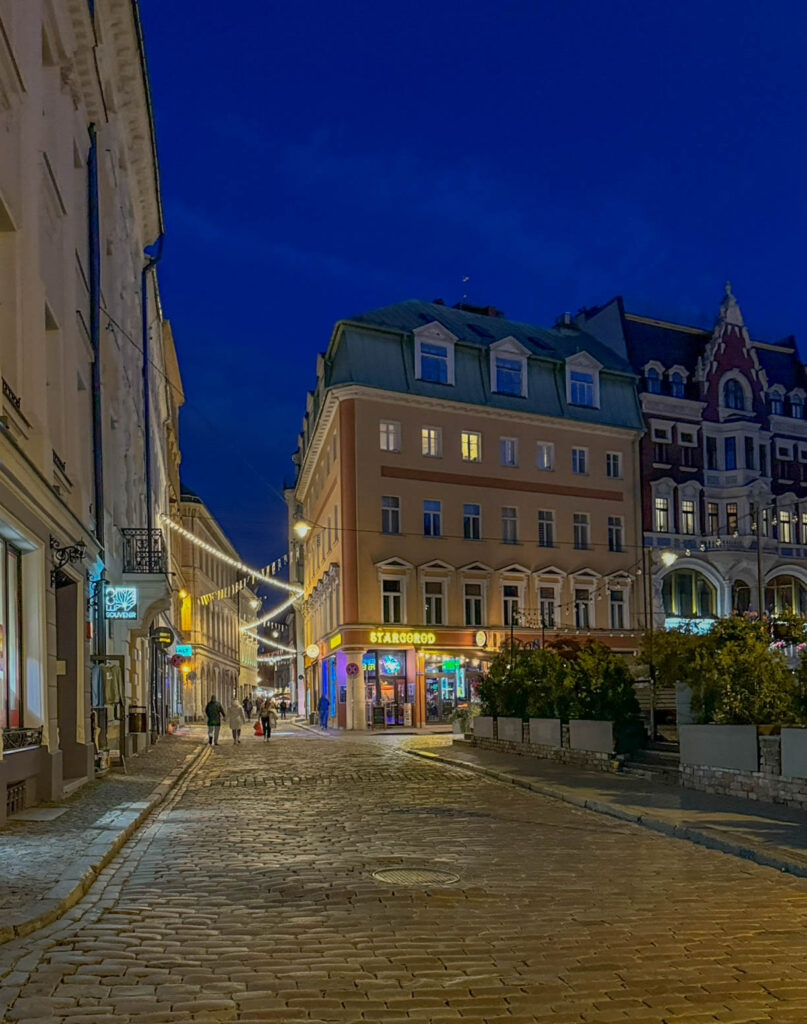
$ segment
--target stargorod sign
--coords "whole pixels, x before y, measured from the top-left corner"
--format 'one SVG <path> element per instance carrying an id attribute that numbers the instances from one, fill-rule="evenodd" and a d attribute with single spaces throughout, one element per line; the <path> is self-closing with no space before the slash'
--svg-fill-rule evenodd
<path id="1" fill-rule="evenodd" d="M 369 633 L 369 644 L 377 644 L 432 645 L 436 643 L 436 636 L 434 632 L 424 631 L 392 631 L 386 628 L 380 628 Z"/>

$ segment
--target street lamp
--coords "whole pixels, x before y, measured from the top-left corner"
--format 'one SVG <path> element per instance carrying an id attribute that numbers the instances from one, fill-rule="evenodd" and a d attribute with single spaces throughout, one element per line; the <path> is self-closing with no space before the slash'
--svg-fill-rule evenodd
<path id="1" fill-rule="evenodd" d="M 293 528 L 296 535 L 302 540 L 306 538 L 311 529 L 311 524 L 303 519 L 298 519 L 295 523 Z"/>

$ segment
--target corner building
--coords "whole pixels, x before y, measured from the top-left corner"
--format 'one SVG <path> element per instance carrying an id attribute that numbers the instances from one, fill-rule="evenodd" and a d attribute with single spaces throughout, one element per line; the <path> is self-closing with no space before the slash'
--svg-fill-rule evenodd
<path id="1" fill-rule="evenodd" d="M 642 423 L 633 374 L 627 360 L 567 319 L 551 330 L 507 320 L 491 308 L 457 307 L 410 300 L 339 322 L 318 365 L 316 389 L 309 395 L 296 457 L 297 476 L 290 515 L 311 527 L 294 560 L 303 562 L 302 622 L 307 707 L 314 709 L 322 691 L 328 694 L 332 724 L 349 728 L 444 721 L 455 707 L 465 705 L 485 664 L 510 635 L 536 644 L 566 635 L 595 636 L 621 651 L 635 648 L 635 630 L 644 614 L 640 574 L 638 449 Z"/>

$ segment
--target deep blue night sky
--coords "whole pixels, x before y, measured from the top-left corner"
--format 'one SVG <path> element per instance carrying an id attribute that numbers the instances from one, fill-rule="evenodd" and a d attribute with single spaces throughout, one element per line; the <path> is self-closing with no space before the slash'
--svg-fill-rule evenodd
<path id="1" fill-rule="evenodd" d="M 807 88 L 803 72 L 807 7 L 791 3 L 588 0 L 505 2 L 314 3 L 256 0 L 141 0 L 158 135 L 167 236 L 160 274 L 163 302 L 177 341 L 187 400 L 182 416 L 183 479 L 201 494 L 249 563 L 266 564 L 283 550 L 285 534 L 281 489 L 320 352 L 337 318 L 412 297 L 493 303 L 515 319 L 551 324 L 560 312 L 623 294 L 630 310 L 710 325 L 729 276 L 752 334 L 770 341 L 789 333 L 806 336 L 803 258 Z"/>

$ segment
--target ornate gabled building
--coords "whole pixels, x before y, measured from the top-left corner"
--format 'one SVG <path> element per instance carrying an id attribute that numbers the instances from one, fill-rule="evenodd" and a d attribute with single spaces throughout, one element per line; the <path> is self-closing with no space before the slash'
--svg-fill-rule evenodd
<path id="1" fill-rule="evenodd" d="M 621 299 L 579 313 L 575 322 L 628 359 L 639 379 L 640 399 L 646 430 L 641 446 L 642 508 L 646 561 L 652 586 L 655 622 L 659 625 L 679 619 L 705 620 L 739 611 L 780 613 L 790 608 L 807 614 L 807 421 L 804 417 L 807 377 L 792 336 L 774 344 L 752 340 L 729 284 L 712 331 L 627 313 Z"/>

